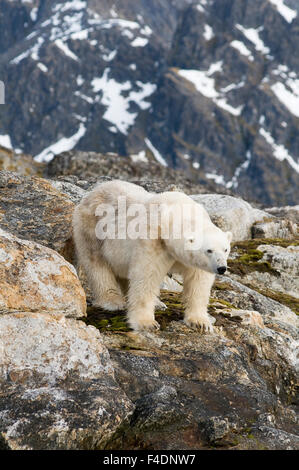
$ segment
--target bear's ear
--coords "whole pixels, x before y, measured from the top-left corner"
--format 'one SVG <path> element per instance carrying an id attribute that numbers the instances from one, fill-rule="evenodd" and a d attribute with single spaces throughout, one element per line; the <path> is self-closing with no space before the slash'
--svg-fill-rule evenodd
<path id="1" fill-rule="evenodd" d="M 232 238 L 232 232 L 228 231 L 229 232 L 226 232 L 227 237 L 229 242 L 231 242 Z"/>

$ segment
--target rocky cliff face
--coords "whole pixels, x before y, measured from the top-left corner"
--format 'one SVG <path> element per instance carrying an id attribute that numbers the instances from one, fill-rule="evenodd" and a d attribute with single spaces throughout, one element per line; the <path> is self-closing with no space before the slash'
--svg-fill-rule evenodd
<path id="1" fill-rule="evenodd" d="M 244 197 L 271 205 L 294 204 L 298 199 L 298 160 L 299 152 L 298 129 L 299 63 L 295 51 L 298 43 L 299 19 L 298 2 L 290 0 L 188 0 L 114 1 L 74 0 L 67 2 L 45 0 L 19 1 L 0 0 L 0 78 L 6 84 L 6 105 L 0 108 L 0 143 L 44 159 L 73 148 L 104 153 L 112 152 L 145 160 L 149 153 L 163 165 L 182 169 L 196 182 L 203 180 L 215 182 L 221 189 L 230 189 Z"/>
<path id="2" fill-rule="evenodd" d="M 155 121 L 151 130 L 153 142 L 161 142 L 162 152 L 170 154 L 175 162 L 191 154 L 191 161 L 198 161 L 204 168 L 207 177 L 212 178 L 227 187 L 234 188 L 243 196 L 249 197 L 255 194 L 259 200 L 276 200 L 281 193 L 281 201 L 287 201 L 291 196 L 288 188 L 295 186 L 298 179 L 298 141 L 295 130 L 298 125 L 298 112 L 295 104 L 298 99 L 298 62 L 289 51 L 289 46 L 298 40 L 296 11 L 293 12 L 293 20 L 275 7 L 275 2 L 241 2 L 235 1 L 213 1 L 198 3 L 186 8 L 180 17 L 168 58 L 168 69 L 161 81 L 154 104 Z M 164 132 L 171 127 L 172 132 Z M 278 172 L 281 178 L 277 179 Z"/>

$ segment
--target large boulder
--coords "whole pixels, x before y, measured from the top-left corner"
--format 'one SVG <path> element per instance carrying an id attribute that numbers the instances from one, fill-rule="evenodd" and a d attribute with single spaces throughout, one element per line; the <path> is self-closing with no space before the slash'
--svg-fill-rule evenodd
<path id="1" fill-rule="evenodd" d="M 81 200 L 87 192 L 87 190 L 76 184 L 76 185 L 71 183 L 67 181 L 51 180 L 49 180 L 49 182 L 53 188 L 67 196 L 75 205 L 79 204 Z M 96 183 L 86 182 L 88 186 L 88 190 L 91 190 Z"/>
<path id="2" fill-rule="evenodd" d="M 247 202 L 240 198 L 238 198 L 221 194 L 206 194 L 202 195 L 193 195 L 192 198 L 197 202 L 203 205 L 209 214 L 213 222 L 220 228 L 225 231 L 231 231 L 233 234 L 233 240 L 243 240 L 251 238 L 252 234 L 251 231 L 253 224 L 264 219 L 267 215 L 267 213 L 261 210 L 254 208 Z"/>
<path id="3" fill-rule="evenodd" d="M 290 240 L 280 239 L 255 239 L 241 242 L 236 242 L 233 246 L 228 263 L 230 277 L 258 291 L 283 303 L 285 302 L 298 312 L 299 308 L 299 282 L 298 259 L 299 248 L 297 239 Z"/>
<path id="4" fill-rule="evenodd" d="M 299 205 L 295 205 L 293 206 L 275 207 L 267 208 L 266 210 L 269 214 L 287 219 L 297 224 L 299 224 Z"/>
<path id="5" fill-rule="evenodd" d="M 233 240 L 236 241 L 246 240 L 252 238 L 283 238 L 287 239 L 294 238 L 297 233 L 297 224 L 288 219 L 278 218 L 262 210 L 256 208 L 243 199 L 223 194 L 200 194 L 191 196 L 195 201 L 203 205 L 209 214 L 213 222 L 220 228 L 225 231 L 231 231 L 233 235 Z"/>
<path id="6" fill-rule="evenodd" d="M 278 324 L 281 330 L 292 337 L 296 337 L 296 329 L 299 325 L 299 321 L 295 312 L 287 304 L 288 302 L 284 303 L 280 302 L 273 297 L 267 296 L 256 290 L 245 285 L 237 280 L 227 276 L 221 276 L 221 282 L 218 280 L 215 286 L 217 298 L 223 300 L 238 309 L 241 309 L 257 311 L 261 314 L 265 325 L 270 328 L 277 328 Z"/>
<path id="7" fill-rule="evenodd" d="M 36 162 L 31 155 L 25 155 L 22 153 L 17 153 L 11 150 L 0 145 L 0 170 L 12 171 L 17 173 L 21 175 L 41 175 L 44 169 L 44 164 Z"/>
<path id="8" fill-rule="evenodd" d="M 296 435 L 296 419 L 294 410 L 288 403 L 294 401 L 296 369 L 293 360 L 296 342 L 293 337 L 265 326 L 260 321 L 247 323 L 242 321 L 239 309 L 229 317 L 226 307 L 216 313 L 215 334 L 202 336 L 186 327 L 181 321 L 171 320 L 156 334 L 114 333 L 104 334 L 104 341 L 110 351 L 118 381 L 136 406 L 128 427 L 107 447 L 117 449 L 131 449 L 143 447 L 157 449 L 205 449 L 219 447 L 230 449 L 262 448 L 267 449 L 299 449 L 299 439 Z M 262 426 L 266 426 L 276 433 L 281 433 L 289 439 L 273 441 Z M 171 316 L 173 311 L 164 314 Z"/>
<path id="9" fill-rule="evenodd" d="M 294 297 L 299 297 L 299 268 L 298 264 L 299 246 L 293 246 L 283 247 L 266 244 L 257 245 L 257 250 L 263 254 L 258 262 L 262 266 L 269 266 L 269 270 L 258 271 L 250 271 L 242 276 L 242 282 L 249 283 L 253 283 L 258 288 L 264 287 L 265 288 L 269 287 L 273 290 L 281 292 Z"/>
<path id="10" fill-rule="evenodd" d="M 78 318 L 84 316 L 86 312 L 86 302 L 84 290 L 81 286 L 74 267 L 55 251 L 31 241 L 20 239 L 11 234 L 0 229 L 0 313 L 17 310 L 34 311 L 42 311 L 63 313 L 67 316 Z"/>
<path id="11" fill-rule="evenodd" d="M 23 239 L 32 240 L 49 247 L 63 254 L 67 249 L 68 242 L 71 237 L 71 223 L 74 204 L 68 196 L 57 189 L 47 180 L 37 177 L 21 176 L 11 172 L 5 171 L 0 171 L 0 228 L 9 232 Z"/>
<path id="12" fill-rule="evenodd" d="M 252 238 L 276 238 L 291 239 L 295 237 L 298 233 L 298 226 L 296 222 L 294 222 L 288 218 L 277 218 L 272 216 L 264 219 L 264 221 L 260 222 L 256 222 L 252 227 Z"/>
<path id="13" fill-rule="evenodd" d="M 112 364 L 107 350 L 102 341 L 101 336 L 96 329 L 79 321 L 37 313 L 21 312 L 0 317 L 0 392 L 1 396 L 0 407 L 0 448 L 19 450 L 97 449 L 103 448 L 106 442 L 133 411 L 133 405 L 115 381 Z"/>

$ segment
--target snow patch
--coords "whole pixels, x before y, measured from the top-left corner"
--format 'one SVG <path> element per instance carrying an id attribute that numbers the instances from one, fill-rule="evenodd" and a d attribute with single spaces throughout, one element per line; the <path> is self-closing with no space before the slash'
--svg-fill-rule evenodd
<path id="1" fill-rule="evenodd" d="M 177 73 L 192 83 L 198 91 L 208 98 L 218 98 L 218 93 L 215 88 L 215 80 L 209 76 L 210 74 L 210 68 L 208 71 L 204 71 L 188 69 L 182 69 Z"/>
<path id="2" fill-rule="evenodd" d="M 71 37 L 72 40 L 86 40 L 88 39 L 88 35 L 89 31 L 87 30 L 88 29 L 84 30 L 72 33 L 70 37 Z"/>
<path id="3" fill-rule="evenodd" d="M 36 7 L 32 9 L 30 13 L 31 20 L 34 22 L 37 20 L 38 8 Z"/>
<path id="4" fill-rule="evenodd" d="M 147 146 L 153 154 L 155 158 L 161 165 L 166 167 L 168 166 L 166 161 L 162 156 L 159 151 L 155 148 L 148 138 L 147 139 L 146 137 L 145 142 Z"/>
<path id="5" fill-rule="evenodd" d="M 48 162 L 53 159 L 54 156 L 65 151 L 72 150 L 79 141 L 86 133 L 86 128 L 83 123 L 80 123 L 79 129 L 75 134 L 70 137 L 64 137 L 57 142 L 51 145 L 45 149 L 39 154 L 33 158 L 38 162 Z"/>
<path id="6" fill-rule="evenodd" d="M 254 59 L 253 55 L 252 55 L 250 50 L 245 46 L 243 42 L 236 40 L 235 40 L 230 43 L 230 46 L 234 48 L 239 51 L 240 54 L 245 56 L 251 61 L 255 60 Z"/>
<path id="7" fill-rule="evenodd" d="M 261 127 L 259 133 L 264 137 L 268 144 L 272 147 L 273 153 L 274 156 L 277 160 L 282 161 L 286 160 L 291 167 L 298 173 L 299 173 L 299 163 L 297 163 L 294 159 L 288 152 L 286 148 L 282 145 L 277 144 L 273 138 L 271 134 Z"/>
<path id="8" fill-rule="evenodd" d="M 94 99 L 78 91 L 74 91 L 76 92 L 74 94 L 90 104 L 93 104 L 94 103 Z"/>
<path id="9" fill-rule="evenodd" d="M 108 76 L 110 70 L 108 67 L 101 78 L 94 78 L 91 83 L 94 93 L 102 92 L 102 97 L 97 100 L 107 107 L 103 117 L 108 121 L 115 125 L 120 132 L 127 134 L 129 127 L 133 125 L 138 113 L 129 111 L 131 102 L 134 102 L 143 110 L 147 109 L 152 105 L 145 101 L 156 89 L 156 85 L 149 83 L 135 82 L 139 89 L 139 91 L 133 91 L 131 82 L 127 81 L 123 83 L 118 83 L 113 78 L 109 79 Z M 127 92 L 125 97 L 122 93 Z"/>
<path id="10" fill-rule="evenodd" d="M 215 80 L 210 76 L 217 72 L 222 71 L 222 61 L 210 65 L 209 71 L 191 70 L 179 70 L 177 73 L 189 81 L 195 86 L 196 90 L 206 97 L 212 99 L 215 104 L 235 116 L 239 116 L 242 112 L 243 106 L 239 106 L 237 109 L 228 104 L 222 94 L 218 92 L 215 88 Z"/>
<path id="11" fill-rule="evenodd" d="M 24 59 L 30 56 L 34 60 L 38 61 L 39 59 L 39 51 L 45 40 L 41 37 L 39 37 L 34 45 L 26 51 L 18 56 L 11 60 L 10 63 L 14 64 L 18 64 Z"/>
<path id="12" fill-rule="evenodd" d="M 151 36 L 153 32 L 151 28 L 147 25 L 145 25 L 145 27 L 144 25 L 140 31 L 140 33 L 146 36 Z"/>
<path id="13" fill-rule="evenodd" d="M 252 28 L 246 28 L 239 24 L 238 25 L 237 23 L 236 28 L 240 30 L 248 40 L 254 44 L 256 50 L 261 53 L 265 55 L 269 54 L 271 50 L 267 47 L 266 47 L 264 43 L 259 36 L 259 32 L 263 30 L 263 26 L 256 29 Z"/>
<path id="14" fill-rule="evenodd" d="M 297 12 L 286 5 L 285 5 L 283 0 L 269 0 L 269 2 L 275 6 L 278 12 L 288 23 L 292 23 L 292 22 L 297 16 Z"/>
<path id="15" fill-rule="evenodd" d="M 215 171 L 214 173 L 206 173 L 205 177 L 206 176 L 209 179 L 211 179 L 217 184 L 225 186 L 226 184 L 223 176 L 221 175 L 217 175 Z"/>
<path id="16" fill-rule="evenodd" d="M 13 149 L 11 140 L 9 135 L 0 135 L 0 146 L 2 146 L 6 148 L 11 150 Z"/>
<path id="17" fill-rule="evenodd" d="M 54 6 L 53 10 L 56 11 L 64 12 L 69 10 L 73 10 L 78 11 L 86 9 L 87 5 L 87 3 L 86 1 L 76 0 L 69 0 L 71 1 L 63 2 L 59 3 Z"/>
<path id="18" fill-rule="evenodd" d="M 101 18 L 97 19 L 93 19 L 89 18 L 88 23 L 92 25 L 99 25 L 101 28 L 106 29 L 110 29 L 113 27 L 118 27 L 121 29 L 125 29 L 123 30 L 130 29 L 134 30 L 136 29 L 140 29 L 140 25 L 136 22 L 128 20 L 117 18 L 111 18 L 106 20 L 102 20 Z"/>
<path id="19" fill-rule="evenodd" d="M 87 30 L 82 27 L 82 21 L 85 13 L 84 8 L 86 8 L 86 2 L 76 1 L 70 2 L 65 2 L 62 7 L 60 3 L 53 8 L 55 13 L 51 18 L 40 26 L 44 27 L 48 26 L 48 21 L 52 26 L 50 36 L 50 41 L 56 41 L 56 39 L 60 39 L 64 41 L 69 38 L 76 39 L 85 39 L 87 34 Z M 73 10 L 68 14 L 63 15 L 64 11 Z M 85 5 L 83 8 L 83 4 Z"/>
<path id="20" fill-rule="evenodd" d="M 210 40 L 215 36 L 212 27 L 207 24 L 205 24 L 204 29 L 203 35 L 207 42 L 208 41 Z"/>
<path id="21" fill-rule="evenodd" d="M 244 83 L 246 82 L 242 81 L 236 84 L 232 83 L 225 87 L 220 89 L 221 92 L 223 93 L 227 93 L 233 90 L 239 89 L 243 87 L 246 84 Z"/>
<path id="22" fill-rule="evenodd" d="M 248 169 L 252 156 L 251 152 L 248 150 L 246 153 L 246 157 L 245 161 L 236 168 L 233 178 L 230 181 L 226 183 L 226 188 L 230 189 L 231 188 L 237 189 L 235 188 L 237 188 L 239 184 L 238 179 L 242 171 L 246 171 Z"/>
<path id="23" fill-rule="evenodd" d="M 134 163 L 142 162 L 144 163 L 148 163 L 148 159 L 147 159 L 145 150 L 142 150 L 137 154 L 130 155 L 131 158 Z"/>
<path id="24" fill-rule="evenodd" d="M 136 47 L 144 47 L 148 44 L 148 40 L 149 39 L 145 38 L 138 37 L 134 39 L 135 40 L 131 42 L 131 46 Z"/>
<path id="25" fill-rule="evenodd" d="M 207 6 L 208 5 L 208 1 L 206 0 L 199 0 L 197 5 L 196 6 L 197 10 L 201 12 L 205 12 L 204 6 Z"/>
<path id="26" fill-rule="evenodd" d="M 77 75 L 76 81 L 78 86 L 81 86 L 84 82 L 85 81 L 81 75 L 79 75 L 78 77 Z"/>
<path id="27" fill-rule="evenodd" d="M 199 4 L 197 6 L 196 4 L 196 8 L 199 12 L 203 13 L 205 11 L 203 7 Z"/>
<path id="28" fill-rule="evenodd" d="M 273 92 L 278 99 L 294 116 L 299 117 L 299 79 L 294 80 L 289 78 L 285 83 L 278 82 L 272 85 L 271 88 Z"/>
<path id="29" fill-rule="evenodd" d="M 108 62 L 112 61 L 115 57 L 117 53 L 117 50 L 114 50 L 108 53 L 103 55 L 102 58 L 107 62 Z"/>
<path id="30" fill-rule="evenodd" d="M 48 67 L 46 67 L 43 63 L 39 62 L 38 61 L 37 66 L 42 72 L 47 73 L 48 71 Z"/>
<path id="31" fill-rule="evenodd" d="M 79 59 L 69 48 L 65 42 L 64 42 L 60 39 L 56 39 L 55 41 L 55 45 L 64 52 L 65 55 L 71 58 L 76 61 L 79 61 Z"/>

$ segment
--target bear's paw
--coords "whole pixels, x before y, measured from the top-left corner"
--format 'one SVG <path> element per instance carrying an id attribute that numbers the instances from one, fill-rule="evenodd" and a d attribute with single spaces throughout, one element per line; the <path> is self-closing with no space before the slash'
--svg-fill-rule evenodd
<path id="1" fill-rule="evenodd" d="M 214 330 L 212 323 L 207 315 L 200 315 L 192 314 L 188 315 L 184 318 L 184 321 L 190 328 L 195 329 L 200 331 L 200 333 L 209 333 L 213 334 Z"/>

